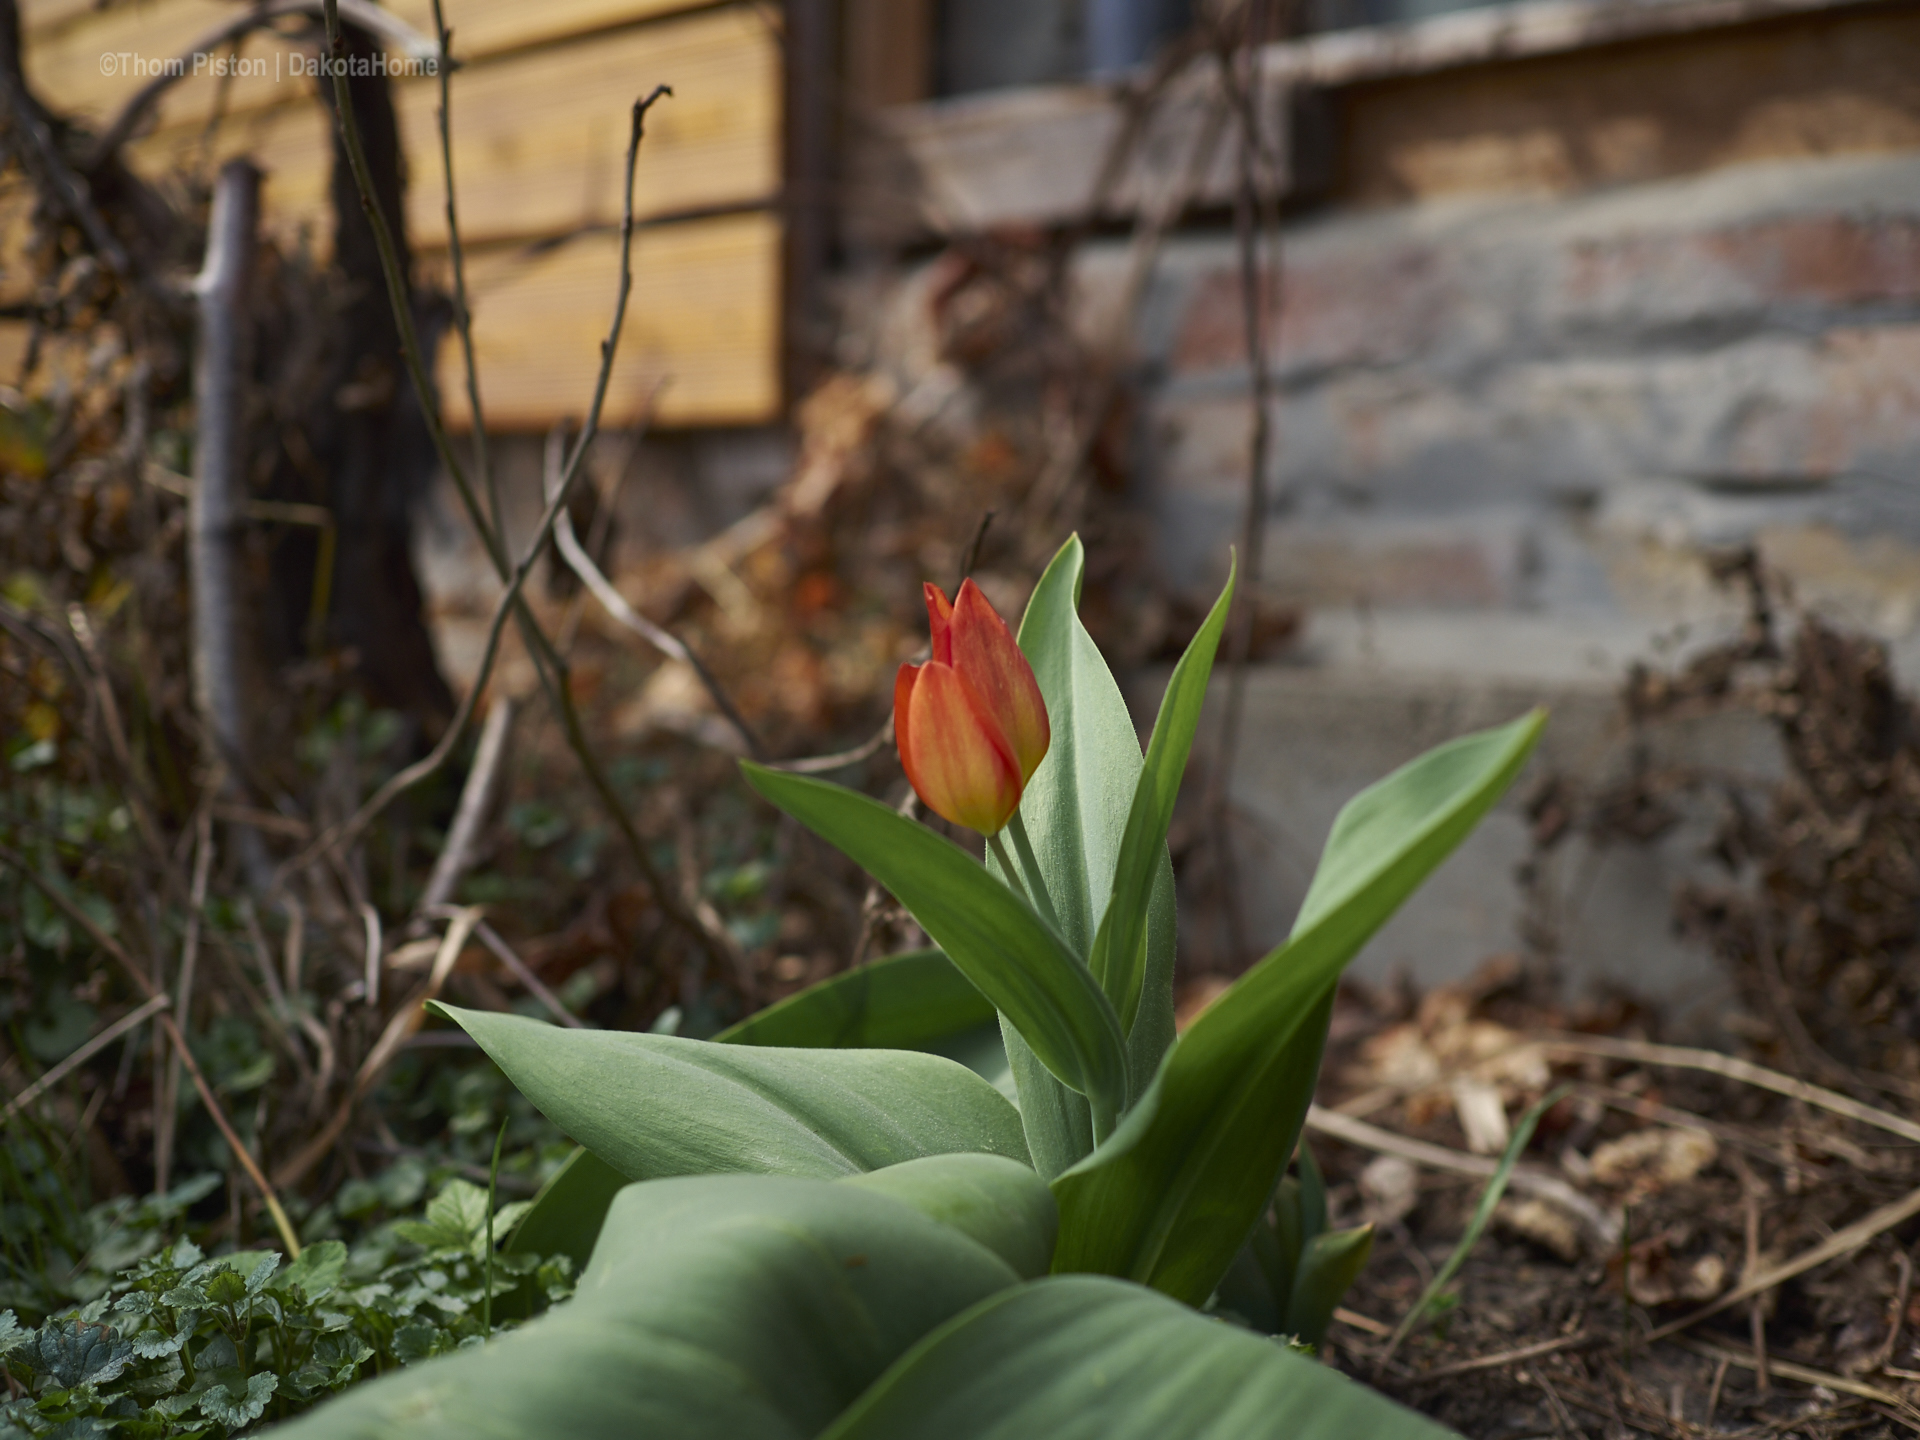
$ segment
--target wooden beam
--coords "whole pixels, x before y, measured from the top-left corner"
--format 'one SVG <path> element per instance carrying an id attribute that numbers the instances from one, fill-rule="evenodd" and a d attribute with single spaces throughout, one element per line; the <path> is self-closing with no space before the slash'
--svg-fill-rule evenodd
<path id="1" fill-rule="evenodd" d="M 608 427 L 632 423 L 659 385 L 656 422 L 663 425 L 754 424 L 770 421 L 779 413 L 780 225 L 774 216 L 761 213 L 674 224 L 640 231 L 634 241 L 634 293 L 603 418 Z M 594 234 L 538 254 L 516 246 L 468 255 L 483 403 L 491 430 L 543 429 L 560 416 L 581 416 L 591 395 L 617 274 L 617 234 Z M 451 424 L 469 425 L 457 346 L 449 342 L 440 355 L 439 384 Z"/>

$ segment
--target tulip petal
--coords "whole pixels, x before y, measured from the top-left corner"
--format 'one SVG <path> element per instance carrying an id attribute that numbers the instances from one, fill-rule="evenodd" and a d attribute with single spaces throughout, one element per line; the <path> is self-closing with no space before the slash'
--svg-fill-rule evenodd
<path id="1" fill-rule="evenodd" d="M 1050 728 L 1045 704 L 1032 669 L 1004 621 L 970 579 L 964 582 L 953 607 L 951 624 L 948 630 L 953 666 L 974 689 L 1008 741 L 1018 764 L 1022 788 L 1038 767 L 1050 746 Z"/>
<path id="2" fill-rule="evenodd" d="M 894 708 L 894 728 L 896 745 L 903 767 L 912 782 L 913 766 L 910 756 L 910 742 L 909 733 L 911 696 L 921 667 L 903 663 L 896 674 Z"/>
<path id="3" fill-rule="evenodd" d="M 923 587 L 929 615 L 931 643 L 931 659 L 942 664 L 953 664 L 950 628 L 953 612 L 953 607 L 940 587 L 928 582 Z"/>
<path id="4" fill-rule="evenodd" d="M 911 686 L 908 708 L 910 743 L 902 749 L 902 763 L 916 792 L 937 813 L 953 823 L 990 835 L 1002 829 L 1018 804 L 1023 785 L 1013 751 L 974 690 L 952 666 L 933 661 L 921 667 Z"/>

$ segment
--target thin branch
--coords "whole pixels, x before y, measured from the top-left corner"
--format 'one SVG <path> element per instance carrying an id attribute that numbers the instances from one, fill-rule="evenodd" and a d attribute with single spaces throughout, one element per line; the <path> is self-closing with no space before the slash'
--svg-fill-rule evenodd
<path id="1" fill-rule="evenodd" d="M 737 967 L 740 950 L 725 930 L 706 924 L 667 884 L 588 740 L 570 691 L 567 665 L 538 624 L 519 591 L 545 540 L 544 530 L 517 572 L 508 563 L 504 538 L 488 524 L 472 486 L 455 453 L 427 370 L 409 298 L 408 280 L 400 266 L 387 217 L 378 204 L 353 107 L 344 63 L 334 64 L 335 115 L 363 207 L 372 229 L 408 373 L 440 462 L 452 481 L 501 581 L 516 576 L 500 616 L 511 609 L 532 658 L 544 695 L 562 722 L 563 731 L 604 811 L 622 836 L 631 857 L 668 919 L 699 944 L 716 963 Z M 631 241 L 634 225 L 634 179 L 647 110 L 672 90 L 662 84 L 633 104 L 623 200 L 620 279 L 610 332 L 601 347 L 601 362 L 585 426 L 564 474 L 559 499 L 569 493 L 598 430 L 632 286 Z M 411 767 L 413 784 L 438 769 L 470 721 L 475 693 L 470 693 L 450 723 L 432 768 Z M 330 57 L 338 63 L 345 59 L 337 0 L 323 0 Z M 496 631 L 473 687 L 477 693 L 490 671 Z M 552 506 L 544 528 L 551 530 Z"/>
<path id="2" fill-rule="evenodd" d="M 232 1152 L 255 1185 L 291 1258 L 298 1258 L 303 1246 L 270 1181 L 231 1123 L 190 1049 L 174 1016 L 163 1006 L 154 1015 L 183 1064 L 209 1113 Z M 151 978 L 136 966 L 127 950 L 78 905 L 10 848 L 0 844 L 0 863 L 9 866 L 33 885 L 87 934 L 97 947 L 116 961 L 139 991 L 150 1000 L 163 994 Z"/>
<path id="3" fill-rule="evenodd" d="M 1431 1168 L 1463 1175 L 1491 1176 L 1499 1166 L 1493 1157 L 1473 1155 L 1400 1135 L 1364 1121 L 1313 1105 L 1305 1122 L 1307 1128 L 1375 1153 L 1394 1155 Z M 1619 1245 L 1620 1224 L 1591 1200 L 1559 1177 L 1516 1165 L 1509 1182 L 1511 1189 L 1532 1194 L 1581 1219 L 1604 1250 Z"/>
<path id="4" fill-rule="evenodd" d="M 845 769 L 863 762 L 884 751 L 894 740 L 894 719 L 891 712 L 886 721 L 874 735 L 857 747 L 842 752 L 787 761 L 769 762 L 772 768 L 800 774 L 819 774 Z"/>
<path id="5" fill-rule="evenodd" d="M 189 1017 L 194 988 L 202 918 L 207 895 L 213 848 L 210 809 L 203 804 L 196 821 L 196 851 L 181 960 L 174 1001 L 175 1012 Z M 164 1089 L 159 1099 L 159 1113 L 156 1120 L 155 1194 L 165 1194 L 168 1188 L 177 1112 L 177 1096 L 182 1057 L 177 1047 L 169 1058 Z"/>
<path id="6" fill-rule="evenodd" d="M 157 994 L 86 1042 L 10 1100 L 4 1111 L 0 1111 L 1 1124 L 33 1102 L 36 1098 L 120 1037 L 172 1003 L 165 994 Z"/>
<path id="7" fill-rule="evenodd" d="M 430 778 L 442 768 L 462 738 L 492 670 L 505 624 L 515 607 L 558 515 L 563 514 L 568 490 L 564 490 L 548 505 L 525 556 L 513 571 L 491 619 L 477 675 L 435 747 L 428 755 L 390 777 L 351 817 L 321 833 L 306 848 L 278 867 L 276 887 L 289 875 L 354 842 L 397 796 Z"/>
<path id="8" fill-rule="evenodd" d="M 1920 1143 L 1920 1125 L 1892 1113 L 1752 1063 L 1714 1051 L 1595 1036 L 1554 1036 L 1541 1040 L 1547 1048 L 1619 1059 L 1636 1063 L 1699 1070 L 1766 1089 Z"/>
<path id="9" fill-rule="evenodd" d="M 475 922 L 474 935 L 562 1024 L 570 1028 L 588 1028 L 583 1021 L 573 1014 L 490 925 L 483 920 Z M 436 906 L 435 913 L 445 918 L 457 913 L 454 906 Z"/>
<path id="10" fill-rule="evenodd" d="M 432 10 L 438 47 L 440 101 L 437 118 L 441 150 L 452 279 L 455 330 L 461 345 L 472 430 L 475 466 L 488 501 L 493 528 L 504 536 L 505 524 L 497 477 L 492 466 L 472 335 L 472 320 L 464 257 L 464 244 L 458 219 L 451 136 L 450 97 L 452 32 L 445 23 L 441 0 L 433 0 Z"/>
<path id="11" fill-rule="evenodd" d="M 570 515 L 563 511 L 555 522 L 554 538 L 557 549 L 575 574 L 612 618 L 664 654 L 691 667 L 711 698 L 741 738 L 749 754 L 758 761 L 766 758 L 765 747 L 714 675 L 695 651 L 667 629 L 655 623 L 631 606 L 582 547 L 573 528 Z M 558 475 L 548 474 L 545 482 L 550 489 L 558 483 Z"/>
<path id="12" fill-rule="evenodd" d="M 1647 1337 L 1650 1342 L 1672 1336 L 1742 1300 L 1756 1296 L 1812 1268 L 1853 1252 L 1874 1238 L 1920 1212 L 1920 1188 L 1897 1200 L 1884 1205 L 1797 1255 L 1762 1272 L 1749 1275 L 1736 1286 L 1694 1312 L 1654 1329 Z"/>
<path id="13" fill-rule="evenodd" d="M 419 916 L 430 913 L 450 899 L 456 886 L 472 863 L 474 849 L 497 791 L 497 783 L 514 717 L 514 702 L 504 694 L 491 701 L 468 777 L 462 789 L 452 825 L 415 911 Z"/>
<path id="14" fill-rule="evenodd" d="M 420 1028 L 425 1003 L 437 997 L 480 917 L 479 909 L 470 907 L 456 911 L 438 950 L 426 981 L 392 1014 L 382 1032 L 362 1062 L 351 1087 L 327 1124 L 292 1158 L 276 1170 L 275 1178 L 283 1185 L 295 1184 L 334 1147 L 350 1122 L 356 1106 L 379 1079 L 406 1039 Z"/>

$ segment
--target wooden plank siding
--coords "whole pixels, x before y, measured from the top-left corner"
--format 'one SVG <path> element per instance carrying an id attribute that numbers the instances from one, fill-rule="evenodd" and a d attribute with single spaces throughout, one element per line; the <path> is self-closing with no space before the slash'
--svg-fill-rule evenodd
<path id="1" fill-rule="evenodd" d="M 783 63 L 776 16 L 757 3 L 691 8 L 686 0 L 444 0 L 460 66 L 453 79 L 454 154 L 463 232 L 474 263 L 476 319 L 489 424 L 538 428 L 585 408 L 614 287 L 612 231 L 619 219 L 629 105 L 635 96 L 665 82 L 675 93 L 651 112 L 636 181 L 636 213 L 649 224 L 636 245 L 636 300 L 609 420 L 630 415 L 657 376 L 672 376 L 659 397 L 659 420 L 680 425 L 759 423 L 778 415 L 782 298 L 778 201 L 781 187 Z M 289 57 L 312 53 L 298 38 L 259 32 L 242 52 L 263 57 L 268 74 L 228 81 L 193 74 L 170 87 L 144 135 L 128 147 L 136 168 L 153 177 L 209 174 L 225 157 L 247 154 L 265 169 L 264 222 L 281 237 L 324 253 L 331 243 L 329 118 L 311 79 L 290 74 Z M 96 12 L 58 0 L 25 0 L 26 70 L 39 95 L 100 130 L 146 81 L 126 59 L 105 66 L 102 54 L 156 59 L 181 54 L 236 12 L 227 0 L 153 0 Z M 439 81 L 423 75 L 394 84 L 409 169 L 408 228 L 425 275 L 444 274 L 445 214 L 438 132 Z M 451 344 L 440 357 L 449 416 L 467 421 Z M 403 0 L 389 8 L 424 32 L 432 28 L 430 0 Z"/>

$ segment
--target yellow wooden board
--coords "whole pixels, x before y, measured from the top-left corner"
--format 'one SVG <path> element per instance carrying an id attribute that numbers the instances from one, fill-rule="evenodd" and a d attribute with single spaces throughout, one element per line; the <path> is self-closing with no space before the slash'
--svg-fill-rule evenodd
<path id="1" fill-rule="evenodd" d="M 781 61 L 776 41 L 756 11 L 735 7 L 465 67 L 454 78 L 455 164 L 463 233 L 471 243 L 554 235 L 618 220 L 631 101 L 655 83 L 669 83 L 675 93 L 652 110 L 636 180 L 636 213 L 641 217 L 766 202 L 779 190 Z M 280 105 L 225 115 L 209 142 L 205 120 L 192 119 L 146 136 L 129 147 L 137 165 L 150 176 L 198 173 L 232 155 L 252 155 L 269 174 L 268 222 L 283 232 L 324 217 L 331 154 L 327 113 L 304 80 L 283 86 Z M 409 230 L 419 246 L 445 244 L 446 232 L 435 81 L 401 83 L 396 91 L 410 167 Z"/>
<path id="2" fill-rule="evenodd" d="M 454 161 L 462 231 L 470 240 L 552 234 L 618 220 L 631 103 L 658 83 L 670 84 L 674 94 L 651 109 L 636 176 L 636 213 L 644 216 L 768 201 L 780 186 L 781 54 L 762 16 L 752 8 L 733 8 L 522 54 L 459 71 L 453 79 Z M 445 243 L 444 198 L 438 147 L 437 88 L 410 82 L 400 92 L 402 123 L 412 165 L 409 224 L 421 244 Z"/>
<path id="3" fill-rule="evenodd" d="M 664 425 L 753 424 L 772 420 L 780 407 L 779 328 L 781 285 L 781 226 L 767 213 L 674 223 L 637 232 L 634 243 L 634 291 L 602 423 L 623 425 L 640 417 L 657 386 L 656 423 Z M 583 417 L 589 405 L 603 337 L 611 316 L 618 273 L 617 235 L 592 235 L 536 256 L 516 247 L 469 257 L 483 403 L 490 430 L 543 429 L 562 416 Z M 450 338 L 441 353 L 437 377 L 451 423 L 470 425 L 458 344 Z"/>

